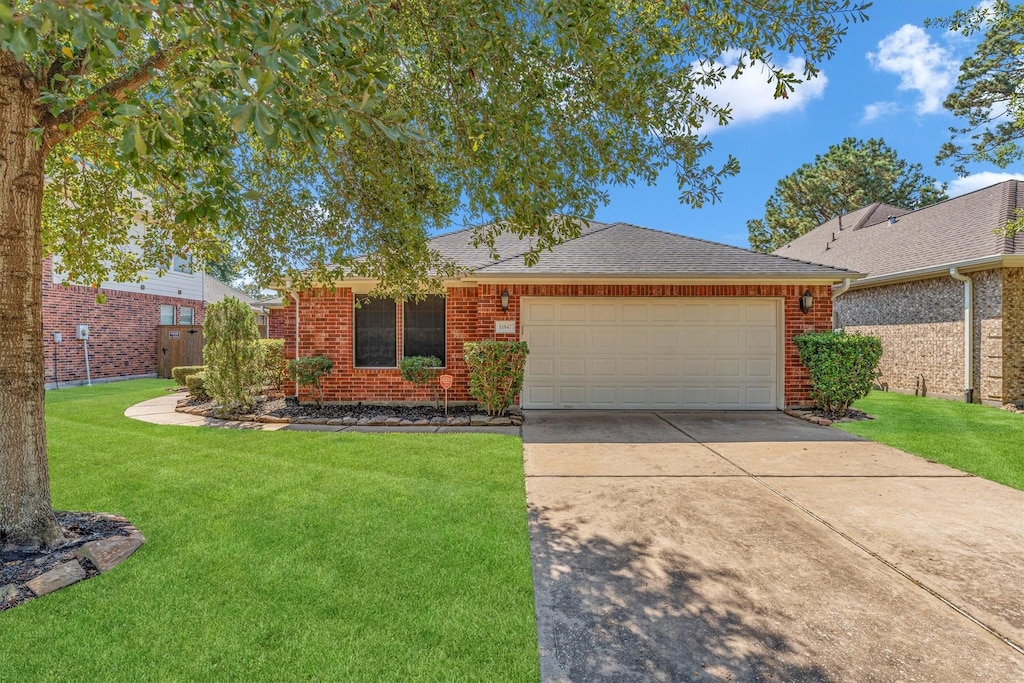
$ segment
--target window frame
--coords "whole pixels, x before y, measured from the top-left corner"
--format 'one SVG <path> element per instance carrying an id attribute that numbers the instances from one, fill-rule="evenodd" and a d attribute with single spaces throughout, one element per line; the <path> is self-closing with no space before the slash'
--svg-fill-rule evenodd
<path id="1" fill-rule="evenodd" d="M 352 368 L 358 370 L 393 370 L 399 367 L 400 358 L 398 342 L 399 325 L 398 302 L 392 299 L 372 297 L 357 294 L 353 296 L 352 309 Z M 388 301 L 394 306 L 394 365 L 369 366 L 358 364 L 358 331 L 357 316 L 360 309 L 356 304 L 362 300 L 369 300 Z"/>
<path id="2" fill-rule="evenodd" d="M 178 314 L 179 324 L 184 325 L 195 326 L 195 307 L 181 306 L 179 309 Z M 189 322 L 185 322 L 184 317 L 184 310 L 189 310 L 191 313 Z"/>
<path id="3" fill-rule="evenodd" d="M 447 359 L 448 355 L 447 342 L 447 294 L 431 294 L 427 297 L 437 297 L 441 300 L 442 314 L 442 327 L 441 332 L 442 338 L 441 343 L 443 351 L 442 364 L 438 369 L 443 369 L 447 368 Z M 401 326 L 401 336 L 402 342 L 401 357 L 404 359 L 411 356 L 407 352 L 408 311 L 409 307 L 418 304 L 413 300 L 406 300 L 403 304 Z"/>
<path id="4" fill-rule="evenodd" d="M 159 325 L 172 325 L 176 324 L 177 318 L 177 307 L 171 304 L 159 304 Z M 170 309 L 172 321 L 169 323 L 164 323 L 164 311 L 169 308 Z"/>
<path id="5" fill-rule="evenodd" d="M 172 257 L 171 270 L 173 272 L 186 275 L 194 275 L 193 260 L 191 255 L 176 255 Z"/>

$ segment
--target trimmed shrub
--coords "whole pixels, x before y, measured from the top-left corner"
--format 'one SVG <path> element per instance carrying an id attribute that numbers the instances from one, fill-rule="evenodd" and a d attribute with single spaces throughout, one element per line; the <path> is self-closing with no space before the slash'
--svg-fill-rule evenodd
<path id="1" fill-rule="evenodd" d="M 312 356 L 288 360 L 288 370 L 290 377 L 300 385 L 308 387 L 315 387 L 318 397 L 317 401 L 318 406 L 322 406 L 323 394 L 321 379 L 333 370 L 333 361 L 325 356 Z"/>
<path id="2" fill-rule="evenodd" d="M 260 338 L 255 315 L 248 305 L 231 296 L 209 306 L 204 317 L 204 358 L 206 363 L 205 386 L 212 399 L 218 403 L 225 412 L 250 412 L 255 404 L 255 397 L 262 385 L 261 347 L 257 342 Z"/>
<path id="3" fill-rule="evenodd" d="M 261 355 L 263 383 L 276 389 L 281 387 L 287 376 L 287 372 L 284 354 L 285 345 L 283 339 L 274 339 L 260 338 L 257 343 L 262 347 Z"/>
<path id="4" fill-rule="evenodd" d="M 478 342 L 464 342 L 464 356 L 470 372 L 469 393 L 479 401 L 489 415 L 504 415 L 522 388 L 525 365 L 528 349 L 526 341 L 512 342 L 489 340 Z"/>
<path id="5" fill-rule="evenodd" d="M 175 382 L 179 387 L 183 387 L 187 386 L 186 381 L 189 376 L 205 371 L 205 366 L 179 366 L 172 369 L 171 374 Z"/>
<path id="6" fill-rule="evenodd" d="M 881 339 L 875 337 L 838 331 L 809 333 L 794 338 L 800 354 L 801 361 L 810 372 L 813 396 L 819 408 L 831 417 L 843 417 L 853 402 L 866 396 L 870 391 L 877 374 L 877 370 L 882 351 Z"/>
<path id="7" fill-rule="evenodd" d="M 206 390 L 205 383 L 205 372 L 192 373 L 185 378 L 185 385 L 187 388 L 189 395 L 198 400 L 205 401 L 210 400 L 210 396 Z"/>
<path id="8" fill-rule="evenodd" d="M 441 360 L 433 356 L 411 356 L 401 359 L 400 368 L 402 378 L 418 386 L 430 386 L 433 392 L 435 407 L 438 400 L 438 388 L 435 380 L 436 374 L 436 369 L 442 366 Z"/>

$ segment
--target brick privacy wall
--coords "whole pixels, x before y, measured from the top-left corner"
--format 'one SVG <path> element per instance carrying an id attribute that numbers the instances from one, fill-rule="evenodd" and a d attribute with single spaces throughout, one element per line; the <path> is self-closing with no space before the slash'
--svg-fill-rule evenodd
<path id="1" fill-rule="evenodd" d="M 1008 401 L 1015 401 L 1024 398 L 1024 267 L 1002 270 L 1003 324 L 1002 328 L 1003 340 L 1003 377 L 1004 381 L 1003 396 Z"/>
<path id="2" fill-rule="evenodd" d="M 195 308 L 195 324 L 201 325 L 205 308 L 203 301 L 52 283 L 52 266 L 48 259 L 44 266 L 43 293 L 43 347 L 45 363 L 45 383 L 54 383 L 54 353 L 57 353 L 59 383 L 86 381 L 84 342 L 75 338 L 78 323 L 89 325 L 89 359 L 91 379 L 107 379 L 157 373 L 157 326 L 160 321 L 160 305 L 165 304 L 175 305 L 177 316 L 182 305 Z M 52 335 L 58 332 L 64 337 L 62 343 L 56 345 Z M 97 303 L 96 297 L 101 293 L 107 297 L 104 304 Z"/>
<path id="3" fill-rule="evenodd" d="M 518 340 L 521 329 L 520 302 L 522 296 L 683 297 L 771 297 L 784 299 L 785 338 L 784 401 L 787 406 L 804 406 L 812 403 L 808 373 L 801 363 L 793 337 L 808 331 L 830 330 L 832 325 L 831 287 L 827 286 L 810 286 L 815 302 L 812 312 L 804 314 L 799 311 L 799 298 L 809 287 L 791 285 L 496 285 L 448 288 L 446 297 L 447 366 L 444 372 L 455 376 L 448 400 L 471 401 L 468 389 L 468 370 L 463 359 L 463 342 L 483 339 Z M 299 294 L 300 340 L 299 356 L 324 355 L 334 360 L 335 367 L 324 383 L 324 400 L 333 402 L 430 401 L 434 397 L 430 388 L 418 388 L 403 380 L 398 369 L 365 369 L 353 367 L 353 294 L 350 288 L 339 288 L 332 292 L 326 289 L 307 290 Z M 294 335 L 295 309 L 293 305 L 271 311 L 271 335 L 280 330 L 285 341 L 286 358 L 294 358 L 296 354 Z M 499 320 L 515 320 L 516 334 L 494 335 L 494 323 Z M 509 312 L 502 312 L 499 293 L 505 289 L 510 293 Z M 398 309 L 398 358 L 402 353 L 401 305 Z M 300 395 L 301 400 L 313 400 L 313 394 L 304 388 Z M 286 390 L 294 393 L 292 383 Z"/>
<path id="4" fill-rule="evenodd" d="M 963 367 L 963 284 L 946 275 L 929 279 L 850 291 L 838 298 L 835 303 L 838 326 L 850 331 L 878 336 L 883 344 L 879 383 L 885 389 L 908 393 L 915 391 L 919 374 L 924 377 L 927 395 L 962 401 L 964 388 Z M 1021 372 L 1012 370 L 1014 362 L 1005 358 L 1009 347 L 1004 335 L 1003 312 L 1004 274 L 1001 269 L 969 273 L 974 283 L 974 349 L 973 370 L 976 401 L 994 404 L 1013 399 L 1014 381 L 1020 386 Z"/>

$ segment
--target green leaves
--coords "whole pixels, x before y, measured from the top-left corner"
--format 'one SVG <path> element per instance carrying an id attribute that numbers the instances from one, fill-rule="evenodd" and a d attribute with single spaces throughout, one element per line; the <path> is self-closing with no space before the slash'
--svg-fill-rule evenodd
<path id="1" fill-rule="evenodd" d="M 843 417 L 853 402 L 866 396 L 872 389 L 882 352 L 881 340 L 876 337 L 838 331 L 809 333 L 795 337 L 794 341 L 799 351 L 801 361 L 810 372 L 813 395 L 819 408 L 831 417 Z"/>
<path id="2" fill-rule="evenodd" d="M 511 342 L 491 340 L 464 343 L 464 358 L 470 373 L 470 394 L 479 400 L 488 415 L 504 415 L 522 388 L 526 360 L 528 353 L 528 346 L 526 342 Z"/>
<path id="3" fill-rule="evenodd" d="M 909 164 L 881 139 L 860 140 L 847 138 L 778 182 L 773 196 L 766 201 L 764 218 L 747 222 L 751 246 L 758 251 L 771 252 L 836 216 L 879 201 L 908 209 L 915 209 L 946 199 L 945 185 L 938 185 L 934 178 L 924 174 L 921 164 Z"/>

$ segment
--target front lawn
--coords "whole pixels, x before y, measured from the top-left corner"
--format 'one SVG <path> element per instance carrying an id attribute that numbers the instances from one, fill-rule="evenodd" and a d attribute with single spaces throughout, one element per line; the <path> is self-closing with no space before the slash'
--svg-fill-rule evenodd
<path id="1" fill-rule="evenodd" d="M 836 424 L 841 429 L 1015 488 L 1024 490 L 1024 415 L 1011 413 L 996 408 L 959 402 L 874 391 L 867 397 L 856 403 L 855 407 L 873 416 L 875 420 Z"/>
<path id="2" fill-rule="evenodd" d="M 345 680 L 535 680 L 539 677 L 521 447 L 519 439 L 495 435 L 288 433 L 157 426 L 124 418 L 125 407 L 160 394 L 167 382 L 142 380 L 47 393 L 51 472 L 55 508 L 123 513 L 149 540 L 131 559 L 109 573 L 0 614 L 0 681 L 79 680 Z"/>

